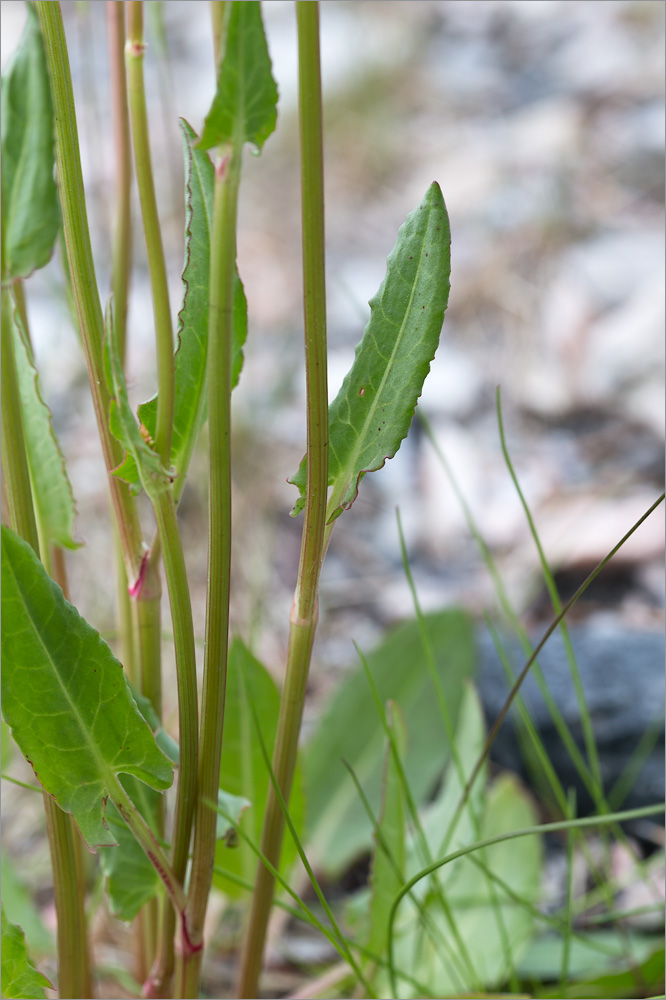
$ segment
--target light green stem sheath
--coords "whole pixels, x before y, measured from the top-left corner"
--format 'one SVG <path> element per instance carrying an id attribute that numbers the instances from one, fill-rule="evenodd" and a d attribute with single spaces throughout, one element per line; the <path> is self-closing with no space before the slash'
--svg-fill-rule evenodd
<path id="1" fill-rule="evenodd" d="M 192 866 L 187 908 L 181 943 L 181 968 L 179 997 L 197 997 L 203 946 L 203 926 L 212 879 L 215 850 L 216 814 L 206 803 L 217 800 L 220 768 L 228 646 L 231 539 L 231 485 L 230 420 L 232 321 L 238 192 L 242 151 L 237 147 L 219 161 L 216 169 L 210 271 L 208 370 L 209 468 L 210 476 L 208 578 L 199 777 Z"/>
<path id="2" fill-rule="evenodd" d="M 145 48 L 143 41 L 143 5 L 141 0 L 128 0 L 128 34 L 126 46 L 127 81 L 135 163 L 151 283 L 157 352 L 158 392 L 155 445 L 165 467 L 169 466 L 175 391 L 173 353 L 173 335 L 169 301 L 167 275 L 153 179 L 143 74 L 143 60 Z"/>
<path id="3" fill-rule="evenodd" d="M 77 873 L 77 850 L 71 817 L 62 812 L 51 795 L 43 794 L 54 884 L 54 892 L 57 920 L 57 937 L 59 994 L 62 999 L 93 997 L 90 974 L 84 899 Z M 11 294 L 8 289 L 2 289 L 1 369 L 2 389 L 2 469 L 12 528 L 39 554 L 39 540 L 33 504 L 25 445 L 13 346 Z"/>
<path id="4" fill-rule="evenodd" d="M 109 38 L 109 57 L 111 80 L 112 111 L 116 160 L 116 205 L 112 260 L 112 283 L 114 306 L 115 337 L 121 364 L 125 364 L 127 307 L 129 281 L 131 270 L 131 151 L 124 50 L 125 44 L 124 15 L 125 4 L 120 0 L 106 0 L 107 23 Z"/>
<path id="5" fill-rule="evenodd" d="M 210 5 L 213 38 L 214 56 L 216 75 L 219 71 L 223 53 L 224 33 L 224 24 L 227 4 L 228 0 L 211 0 Z"/>
<path id="6" fill-rule="evenodd" d="M 171 852 L 171 863 L 178 880 L 184 881 L 197 789 L 198 741 L 198 723 L 195 646 L 191 605 L 185 564 L 173 497 L 168 491 L 160 495 L 155 511 L 162 547 L 164 564 L 171 609 L 177 670 L 180 756 L 173 838 Z"/>
<path id="7" fill-rule="evenodd" d="M 322 111 L 319 45 L 319 3 L 300 0 L 296 3 L 299 56 L 299 104 L 301 141 L 303 257 L 307 411 L 307 492 L 298 579 L 291 612 L 287 667 L 273 760 L 273 769 L 284 800 L 288 802 L 294 773 L 307 678 L 316 628 L 319 577 L 323 557 L 328 481 L 328 403 L 327 380 Z M 274 890 L 274 877 L 266 867 L 260 865 L 257 874 L 250 917 L 244 942 L 238 981 L 238 997 L 256 997 L 266 932 Z M 260 849 L 275 867 L 279 866 L 285 818 L 272 786 L 269 790 Z"/>
<path id="8" fill-rule="evenodd" d="M 111 434 L 108 425 L 109 398 L 102 366 L 103 320 L 92 256 L 79 151 L 78 136 L 70 70 L 60 4 L 54 0 L 36 0 L 35 6 L 40 19 L 51 83 L 54 111 L 56 158 L 65 242 L 73 294 L 82 338 L 95 413 L 107 471 L 111 472 L 122 461 L 122 450 Z M 142 552 L 141 531 L 135 504 L 130 496 L 128 486 L 116 477 L 109 475 L 109 485 L 128 577 L 132 581 L 138 577 L 141 566 Z"/>

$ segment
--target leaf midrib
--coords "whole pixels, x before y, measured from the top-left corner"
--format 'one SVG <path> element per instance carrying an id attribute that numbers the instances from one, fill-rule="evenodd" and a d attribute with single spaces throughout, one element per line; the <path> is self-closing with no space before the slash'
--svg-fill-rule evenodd
<path id="1" fill-rule="evenodd" d="M 350 484 L 351 475 L 355 474 L 355 469 L 363 449 L 360 445 L 366 433 L 366 429 L 372 422 L 379 405 L 380 399 L 391 370 L 397 352 L 402 344 L 405 332 L 407 318 L 414 300 L 416 289 L 421 277 L 426 241 L 426 236 L 433 207 L 431 196 L 428 208 L 428 217 L 425 223 L 424 233 L 418 265 L 407 306 L 404 311 L 403 319 L 391 354 L 386 364 L 384 374 L 381 381 L 365 420 L 357 437 L 357 442 L 346 464 L 340 466 L 340 471 L 335 480 L 342 478 L 342 474 L 349 472 L 350 476 L 345 476 L 345 494 Z M 378 302 L 378 306 L 382 305 L 384 294 Z"/>
<path id="2" fill-rule="evenodd" d="M 40 644 L 67 701 L 84 737 L 84 741 L 92 756 L 103 779 L 100 783 L 104 786 L 114 785 L 116 772 L 106 764 L 88 735 L 88 728 L 85 724 L 76 704 L 72 699 L 59 674 L 54 661 L 44 641 L 25 599 L 13 566 L 9 561 L 8 566 L 16 585 L 16 591 L 19 596 L 27 617 L 33 625 L 35 635 L 37 636 Z"/>

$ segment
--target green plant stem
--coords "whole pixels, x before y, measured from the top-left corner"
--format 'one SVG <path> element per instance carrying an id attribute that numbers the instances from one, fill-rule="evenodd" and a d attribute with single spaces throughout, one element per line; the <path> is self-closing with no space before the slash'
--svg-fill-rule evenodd
<path id="1" fill-rule="evenodd" d="M 328 403 L 327 380 L 322 107 L 319 42 L 319 3 L 300 0 L 296 3 L 299 59 L 299 115 L 300 119 L 303 265 L 307 411 L 307 493 L 298 577 L 291 614 L 285 686 L 282 695 L 273 761 L 274 774 L 284 800 L 288 802 L 294 774 L 307 678 L 318 617 L 318 585 L 323 556 L 328 482 Z M 254 997 L 257 990 L 267 927 L 274 890 L 274 877 L 264 865 L 258 868 L 250 916 L 244 940 L 237 987 L 238 997 Z M 279 864 L 285 822 L 278 796 L 270 786 L 261 839 L 261 850 L 276 868 Z"/>
<path id="2" fill-rule="evenodd" d="M 90 971 L 86 920 L 84 906 L 84 888 L 81 884 L 77 862 L 77 848 L 71 817 L 62 811 L 51 796 L 44 794 L 46 822 L 52 869 L 57 920 L 58 990 L 60 998 L 90 998 L 94 996 Z"/>
<path id="3" fill-rule="evenodd" d="M 213 39 L 215 70 L 218 74 L 221 63 L 224 49 L 225 31 L 225 17 L 228 5 L 228 0 L 211 0 L 210 5 Z"/>
<path id="4" fill-rule="evenodd" d="M 149 140 L 143 71 L 145 45 L 143 41 L 143 0 L 128 0 L 128 24 L 126 50 L 127 84 L 136 173 L 151 283 L 157 354 L 158 387 L 155 447 L 165 467 L 169 466 L 171 446 L 175 387 L 173 353 L 173 335 L 166 268 L 155 192 Z"/>
<path id="5" fill-rule="evenodd" d="M 116 189 L 115 221 L 112 254 L 112 287 L 114 302 L 115 337 L 121 364 L 125 365 L 128 288 L 131 270 L 131 180 L 132 174 L 130 128 L 125 67 L 125 39 L 124 16 L 125 3 L 121 0 L 105 0 L 109 41 L 109 60 L 111 75 L 112 112 L 116 161 L 115 179 Z"/>
<path id="6" fill-rule="evenodd" d="M 59 993 L 61 998 L 93 997 L 90 973 L 83 887 L 80 883 L 77 861 L 77 850 L 71 817 L 62 812 L 51 795 L 43 794 L 54 885 L 54 893 L 57 921 L 57 938 Z M 3 480 L 8 502 L 11 527 L 39 554 L 39 538 L 32 498 L 13 345 L 13 306 L 9 289 L 2 289 L 1 357 L 2 457 Z"/>
<path id="7" fill-rule="evenodd" d="M 24 439 L 23 424 L 14 350 L 13 329 L 13 305 L 9 288 L 2 288 L 1 297 L 1 396 L 2 418 L 2 466 L 9 509 L 10 523 L 14 531 L 32 546 L 35 552 L 39 554 L 39 538 L 33 504 L 32 493 Z"/>
<path id="8" fill-rule="evenodd" d="M 74 300 L 83 344 L 96 419 L 109 480 L 111 495 L 128 577 L 132 582 L 138 577 L 142 558 L 141 530 L 136 508 L 127 485 L 110 473 L 122 460 L 122 450 L 111 434 L 108 422 L 109 400 L 102 364 L 103 319 L 93 262 L 88 225 L 79 150 L 78 136 L 69 62 L 60 5 L 56 0 L 36 0 L 35 6 L 40 19 L 50 77 L 54 110 L 56 158 L 65 242 Z"/>
<path id="9" fill-rule="evenodd" d="M 210 267 L 208 371 L 209 457 L 209 524 L 208 575 L 199 777 L 192 866 L 185 925 L 183 931 L 180 997 L 197 997 L 203 942 L 203 925 L 212 878 L 215 849 L 216 815 L 205 800 L 217 801 L 220 767 L 228 649 L 231 537 L 231 482 L 230 417 L 232 320 L 238 194 L 242 149 L 236 148 L 220 159 L 216 168 Z"/>

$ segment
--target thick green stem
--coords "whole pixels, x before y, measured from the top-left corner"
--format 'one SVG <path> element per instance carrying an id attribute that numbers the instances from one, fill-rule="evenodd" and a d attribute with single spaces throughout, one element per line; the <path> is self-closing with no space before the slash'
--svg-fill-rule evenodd
<path id="1" fill-rule="evenodd" d="M 166 268 L 153 179 L 143 73 L 144 46 L 143 39 L 143 5 L 141 0 L 128 0 L 128 34 L 126 46 L 127 81 L 135 163 L 151 283 L 157 352 L 158 388 L 155 445 L 164 465 L 168 468 L 170 458 L 175 389 L 173 353 L 173 335 Z"/>
<path id="2" fill-rule="evenodd" d="M 163 493 L 155 506 L 155 510 L 161 542 L 171 610 L 177 671 L 180 755 L 176 804 L 171 855 L 172 865 L 179 881 L 184 879 L 197 793 L 198 740 L 198 720 L 194 631 L 186 569 L 173 498 L 170 493 Z"/>
<path id="3" fill-rule="evenodd" d="M 21 407 L 15 360 L 13 333 L 13 305 L 9 288 L 3 288 L 1 294 L 1 391 L 2 423 L 2 464 L 11 525 L 14 531 L 25 540 L 39 553 L 39 540 L 33 504 L 31 486 L 25 446 Z"/>
<path id="4" fill-rule="evenodd" d="M 62 999 L 93 997 L 90 973 L 83 889 L 77 871 L 77 848 L 71 817 L 62 812 L 51 795 L 43 794 L 53 875 L 57 925 L 59 994 Z M 39 538 L 33 504 L 13 346 L 13 306 L 9 289 L 2 289 L 2 370 L 2 460 L 3 482 L 8 502 L 11 527 L 39 554 Z"/>
<path id="5" fill-rule="evenodd" d="M 177 521 L 175 503 L 171 493 L 162 493 L 155 505 L 155 511 L 164 564 L 171 609 L 177 670 L 180 746 L 177 792 L 170 860 L 176 878 L 184 883 L 197 791 L 198 743 L 198 722 L 195 647 L 191 605 L 184 557 Z M 149 978 L 144 987 L 144 995 L 148 997 L 170 997 L 174 963 L 175 912 L 171 906 L 165 905 L 162 910 L 157 954 Z M 150 555 L 146 564 L 153 565 Z"/>
<path id="6" fill-rule="evenodd" d="M 114 301 L 114 318 L 116 342 L 121 363 L 124 368 L 126 348 L 126 330 L 128 291 L 131 268 L 131 154 L 130 129 L 125 68 L 125 55 L 124 2 L 116 0 L 105 0 L 109 41 L 109 60 L 111 75 L 112 112 L 116 161 L 116 195 L 115 218 L 112 257 L 112 286 Z"/>
<path id="7" fill-rule="evenodd" d="M 141 530 L 135 504 L 130 496 L 128 486 L 110 473 L 122 460 L 122 450 L 111 434 L 108 422 L 109 398 L 102 365 L 103 320 L 92 256 L 80 159 L 77 127 L 69 63 L 60 4 L 51 0 L 36 0 L 35 6 L 40 19 L 49 70 L 54 108 L 56 159 L 65 241 L 73 294 L 85 355 L 94 408 L 106 467 L 109 474 L 109 485 L 128 577 L 133 581 L 138 577 L 142 558 Z"/>
<path id="8" fill-rule="evenodd" d="M 213 38 L 214 58 L 216 74 L 219 70 L 223 54 L 225 31 L 224 33 L 226 9 L 228 5 L 227 0 L 211 0 L 210 5 Z"/>
<path id="9" fill-rule="evenodd" d="M 316 628 L 319 577 L 323 557 L 328 481 L 328 404 L 327 381 L 322 107 L 319 47 L 319 3 L 300 0 L 296 3 L 299 57 L 299 102 L 301 145 L 304 309 L 307 398 L 307 495 L 298 578 L 291 614 L 287 667 L 273 760 L 273 769 L 284 800 L 288 802 L 294 774 L 307 678 Z M 274 877 L 265 866 L 258 869 L 249 922 L 244 942 L 238 981 L 238 997 L 256 997 L 266 932 L 274 890 Z M 261 840 L 261 851 L 276 868 L 279 864 L 284 828 L 284 818 L 278 797 L 270 787 Z"/>
<path id="10" fill-rule="evenodd" d="M 57 919 L 58 989 L 60 998 L 90 998 L 94 996 L 90 971 L 86 921 L 84 905 L 85 895 L 77 864 L 77 846 L 71 817 L 62 811 L 51 796 L 44 794 L 47 831 L 52 868 Z"/>
<path id="11" fill-rule="evenodd" d="M 232 322 L 238 193 L 242 150 L 235 147 L 216 167 L 210 271 L 208 370 L 209 464 L 210 485 L 209 518 L 208 580 L 199 779 L 191 879 L 182 944 L 180 997 L 197 997 L 204 921 L 212 879 L 215 850 L 216 812 L 206 803 L 217 800 L 220 770 L 228 644 L 231 542 L 231 475 L 230 420 Z"/>

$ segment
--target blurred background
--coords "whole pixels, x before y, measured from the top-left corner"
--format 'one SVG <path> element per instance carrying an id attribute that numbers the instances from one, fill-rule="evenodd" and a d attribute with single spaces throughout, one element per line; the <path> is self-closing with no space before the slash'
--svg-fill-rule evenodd
<path id="1" fill-rule="evenodd" d="M 664 472 L 664 6 L 642 0 L 373 0 L 324 0 L 321 7 L 325 126 L 330 392 L 332 399 L 350 365 L 399 226 L 434 179 L 442 186 L 452 228 L 451 294 L 439 350 L 419 404 L 433 440 L 417 417 L 399 453 L 380 473 L 365 477 L 355 507 L 339 519 L 325 566 L 306 727 L 355 655 L 352 640 L 367 650 L 392 624 L 414 612 L 402 564 L 395 511 L 399 508 L 412 572 L 424 610 L 459 603 L 477 617 L 498 611 L 495 591 L 442 460 L 443 455 L 523 620 L 538 632 L 553 618 L 533 541 L 500 448 L 495 388 L 501 387 L 507 445 L 564 600 L 661 493 Z M 305 446 L 295 13 L 291 1 L 269 0 L 262 7 L 280 96 L 278 125 L 259 158 L 246 154 L 240 207 L 239 268 L 249 303 L 249 331 L 240 385 L 234 393 L 234 550 L 233 625 L 279 680 L 284 668 L 289 612 L 296 576 L 302 522 L 288 515 L 297 493 L 285 480 L 296 470 Z M 115 626 L 114 558 L 104 472 L 81 353 L 68 307 L 58 258 L 25 286 L 35 352 L 77 500 L 82 550 L 68 554 L 72 601 L 113 643 Z M 215 85 L 208 2 L 146 2 L 146 73 L 154 167 L 169 271 L 174 327 L 182 296 L 184 202 L 179 116 L 200 131 Z M 663 703 L 664 517 L 658 511 L 638 531 L 571 615 L 581 626 L 608 627 L 624 639 L 602 647 L 625 679 L 623 702 Z M 114 169 L 104 3 L 64 2 L 93 245 L 102 299 L 109 291 Z M 151 395 L 156 386 L 151 302 L 139 210 L 135 204 L 135 267 L 130 302 L 128 380 L 135 405 Z M 198 636 L 203 634 L 206 569 L 206 465 L 204 432 L 180 509 Z M 2 2 L 2 66 L 18 41 L 25 17 L 23 2 Z M 5 836 L 29 850 L 31 814 L 18 810 Z M 634 656 L 636 633 L 653 637 L 648 667 Z M 609 686 L 609 659 L 597 670 L 600 686 Z M 663 758 L 655 776 L 663 788 Z"/>
<path id="2" fill-rule="evenodd" d="M 663 485 L 664 391 L 664 8 L 641 0 L 522 0 L 411 0 L 407 2 L 325 2 L 321 4 L 325 123 L 328 294 L 331 398 L 348 370 L 399 226 L 434 179 L 442 186 L 452 223 L 452 289 L 441 341 L 419 408 L 502 572 L 509 595 L 529 623 L 550 620 L 534 544 L 500 450 L 495 387 L 501 387 L 508 448 L 565 600 L 655 498 Z M 235 525 L 233 624 L 276 675 L 281 676 L 302 524 L 288 516 L 297 491 L 285 482 L 297 467 L 306 443 L 302 343 L 296 36 L 293 3 L 271 0 L 262 7 L 280 96 L 278 126 L 259 158 L 246 154 L 240 211 L 239 266 L 249 302 L 249 332 L 240 386 L 235 392 Z M 340 665 L 354 660 L 352 638 L 365 647 L 413 608 L 400 557 L 396 507 L 400 512 L 410 561 L 424 610 L 458 602 L 477 615 L 495 609 L 496 595 L 444 466 L 417 417 L 397 457 L 363 482 L 358 502 L 336 527 L 322 582 L 320 630 L 311 685 L 314 693 L 327 693 Z M 96 626 L 112 638 L 114 623 L 113 561 L 104 474 L 82 358 L 66 301 L 59 258 L 26 285 L 38 365 L 67 461 L 79 510 L 78 532 L 86 547 L 68 558 L 73 601 Z M 179 116 L 199 131 L 215 89 L 209 4 L 146 2 L 146 74 L 154 166 L 170 279 L 174 325 L 180 307 L 184 212 Z M 90 221 L 101 296 L 109 294 L 114 170 L 104 3 L 64 2 L 63 9 L 71 58 Z M 664 516 L 656 514 L 631 538 L 577 614 L 604 614 L 633 628 L 662 629 Z M 139 210 L 136 204 L 127 374 L 136 405 L 156 387 L 151 304 Z M 206 464 L 202 446 L 180 508 L 198 629 L 202 635 L 206 571 Z M 23 28 L 24 4 L 2 3 L 2 59 L 7 60 Z"/>

